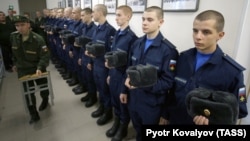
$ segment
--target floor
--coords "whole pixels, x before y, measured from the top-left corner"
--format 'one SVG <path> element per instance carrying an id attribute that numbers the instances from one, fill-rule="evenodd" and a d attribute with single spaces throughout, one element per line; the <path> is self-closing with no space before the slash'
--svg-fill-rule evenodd
<path id="1" fill-rule="evenodd" d="M 80 100 L 81 96 L 82 98 L 86 94 L 76 95 L 71 91 L 74 87 L 69 87 L 68 85 L 58 72 L 53 65 L 50 65 L 48 69 L 50 71 L 53 88 L 54 96 L 54 105 L 52 105 L 50 100 L 50 105 L 45 111 L 39 112 L 41 120 L 35 124 L 30 125 L 28 122 L 29 120 L 29 116 L 25 109 L 21 92 L 21 87 L 17 77 L 16 73 L 8 73 L 7 71 L 0 92 L 0 141 L 109 141 L 112 139 L 105 136 L 105 132 L 112 126 L 112 122 L 102 126 L 98 126 L 96 123 L 96 119 L 91 117 L 91 113 L 97 109 L 98 105 L 93 106 L 87 109 L 84 104 Z M 135 132 L 130 122 L 128 135 L 125 140 L 128 141 L 135 141 Z M 39 94 L 36 94 L 38 107 L 41 101 Z"/>
<path id="2" fill-rule="evenodd" d="M 38 123 L 31 125 L 28 123 L 29 119 L 28 113 L 25 110 L 23 100 L 21 93 L 21 87 L 19 82 L 17 79 L 16 73 L 9 73 L 7 71 L 0 92 L 0 141 L 107 141 L 112 140 L 105 135 L 106 130 L 110 128 L 112 124 L 112 121 L 103 126 L 98 126 L 95 119 L 91 117 L 91 113 L 96 109 L 98 105 L 88 108 L 87 109 L 80 100 L 85 94 L 78 95 L 74 95 L 72 91 L 73 87 L 69 87 L 52 64 L 48 68 L 51 74 L 51 78 L 53 87 L 54 97 L 54 105 L 50 105 L 45 111 L 39 112 L 41 119 Z M 130 122 L 129 129 L 129 133 L 125 140 L 128 141 L 135 141 L 135 132 Z M 250 116 L 241 120 L 239 124 L 250 124 Z M 40 96 L 37 93 L 37 103 L 40 104 L 41 100 Z M 248 106 L 250 110 L 250 105 L 248 101 Z"/>

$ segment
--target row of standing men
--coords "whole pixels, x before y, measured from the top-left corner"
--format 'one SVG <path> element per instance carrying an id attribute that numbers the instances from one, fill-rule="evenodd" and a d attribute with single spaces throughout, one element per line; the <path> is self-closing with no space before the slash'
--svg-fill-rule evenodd
<path id="1" fill-rule="evenodd" d="M 117 8 L 117 23 L 120 28 L 118 31 L 106 21 L 107 10 L 105 6 L 101 4 L 99 4 L 94 7 L 93 11 L 89 8 L 84 8 L 82 11 L 79 7 L 73 8 L 68 7 L 64 9 L 56 9 L 57 17 L 55 17 L 52 10 L 52 16 L 46 20 L 46 24 L 45 29 L 47 33 L 48 45 L 50 48 L 52 56 L 52 60 L 58 70 L 62 75 L 63 79 L 65 79 L 69 86 L 76 86 L 71 90 L 76 94 L 87 92 L 87 95 L 80 99 L 82 102 L 86 102 L 84 106 L 90 107 L 99 101 L 99 108 L 90 115 L 94 118 L 98 118 L 97 123 L 99 125 L 103 125 L 112 120 L 114 111 L 115 118 L 112 127 L 105 133 L 109 137 L 113 137 L 112 140 L 122 140 L 127 134 L 128 125 L 130 121 L 130 117 L 128 111 L 127 104 L 122 104 L 119 97 L 122 87 L 126 66 L 124 66 L 117 68 L 109 68 L 105 63 L 104 54 L 99 56 L 94 56 L 93 54 L 89 54 L 85 46 L 90 39 L 92 43 L 97 43 L 105 45 L 105 52 L 121 50 L 129 53 L 130 47 L 137 37 L 129 27 L 129 21 L 132 16 L 132 11 L 130 7 L 126 6 L 121 6 Z M 85 43 L 81 44 L 76 42 L 76 38 L 81 36 L 82 38 L 77 40 L 80 40 Z M 98 23 L 98 27 L 94 22 L 94 21 Z M 97 97 L 97 91 L 99 95 Z"/>
<path id="2" fill-rule="evenodd" d="M 62 76 L 70 86 L 79 85 L 72 89 L 76 95 L 87 91 L 87 95 L 80 100 L 86 102 L 84 106 L 89 107 L 93 105 L 99 100 L 99 108 L 90 115 L 94 118 L 98 118 L 97 125 L 103 125 L 110 121 L 113 117 L 113 109 L 115 117 L 112 127 L 106 133 L 107 137 L 112 137 L 112 141 L 121 140 L 127 135 L 128 124 L 131 120 L 136 131 L 136 137 L 138 141 L 142 139 L 142 126 L 146 124 L 157 124 L 162 120 L 161 116 L 170 120 L 171 124 L 208 124 L 208 119 L 203 116 L 198 116 L 193 119 L 188 115 L 184 100 L 187 93 L 193 89 L 201 86 L 216 90 L 230 91 L 235 94 L 237 98 L 243 98 L 242 91 L 244 88 L 243 79 L 243 75 L 235 76 L 236 73 L 242 74 L 243 68 L 228 56 L 223 53 L 216 42 L 223 37 L 223 27 L 217 31 L 211 28 L 211 32 L 218 33 L 218 39 L 209 46 L 203 49 L 199 43 L 195 44 L 198 51 L 194 48 L 184 52 L 180 58 L 176 47 L 161 34 L 160 28 L 163 23 L 163 13 L 162 9 L 156 6 L 148 7 L 144 12 L 142 18 L 142 30 L 146 34 L 139 39 L 129 26 L 129 21 L 132 16 L 132 11 L 130 7 L 126 6 L 119 6 L 116 11 L 116 22 L 120 29 L 116 31 L 114 27 L 106 21 L 107 9 L 105 5 L 98 4 L 94 6 L 93 11 L 89 8 L 84 8 L 81 12 L 81 8 L 71 8 L 69 7 L 64 9 L 64 18 L 60 17 L 56 18 L 52 16 L 46 20 L 47 24 L 46 29 L 48 42 L 52 55 L 52 59 Z M 140 64 L 154 66 L 157 70 L 158 81 L 154 86 L 139 88 L 132 86 L 130 82 L 130 78 L 126 76 L 126 70 L 128 66 L 134 66 Z M 128 63 L 120 67 L 115 67 L 109 66 L 104 54 L 99 55 L 89 51 L 85 48 L 91 40 L 91 44 L 100 44 L 104 45 L 106 53 L 112 51 L 123 51 L 127 52 Z M 217 21 L 216 17 L 224 18 L 221 14 L 215 11 L 206 11 L 195 18 L 193 35 L 195 43 L 201 40 L 200 32 L 206 36 L 203 32 L 200 25 L 210 20 Z M 196 60 L 204 60 L 204 57 L 197 52 L 212 54 L 203 62 L 192 62 L 184 63 L 185 57 L 193 58 L 193 56 L 189 54 L 197 51 Z M 247 115 L 246 100 L 241 100 L 239 106 L 240 111 L 239 118 L 243 118 Z M 186 74 L 184 66 L 188 68 L 189 63 L 196 67 L 195 71 L 192 74 L 182 75 Z M 218 74 L 228 77 L 235 77 L 238 81 L 230 81 L 223 79 L 215 81 Z M 218 56 L 218 58 L 214 57 L 215 60 L 223 62 L 221 65 L 212 66 L 217 63 L 205 63 L 214 56 Z M 175 88 L 176 99 L 172 99 L 168 97 L 175 83 Z M 171 109 L 163 106 L 175 101 L 178 105 Z M 198 77 L 199 72 L 208 72 L 205 67 L 214 69 L 209 71 L 208 76 L 204 75 Z M 226 73 L 221 74 L 221 69 L 231 70 Z M 209 18 L 204 20 L 203 17 L 210 15 Z M 177 65 L 177 74 L 180 78 L 176 76 L 176 63 Z M 56 12 L 62 13 L 61 8 Z M 177 60 L 181 60 L 178 66 Z M 186 88 L 181 87 L 184 84 Z M 97 27 L 94 22 L 98 23 Z M 223 83 L 223 87 L 219 87 Z M 169 103 L 165 103 L 167 99 Z M 173 109 L 180 110 L 178 112 Z M 170 117 L 169 112 L 172 112 Z M 226 69 L 229 67 L 233 69 Z M 222 24 L 224 25 L 224 19 Z M 217 38 L 217 36 L 212 37 Z"/>

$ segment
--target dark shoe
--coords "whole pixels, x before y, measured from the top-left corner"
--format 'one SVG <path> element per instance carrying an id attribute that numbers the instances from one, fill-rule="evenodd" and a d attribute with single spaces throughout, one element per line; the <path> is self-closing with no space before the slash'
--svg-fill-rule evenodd
<path id="1" fill-rule="evenodd" d="M 73 82 L 73 78 L 69 79 L 65 82 L 69 84 L 69 82 L 70 84 L 72 80 Z"/>
<path id="2" fill-rule="evenodd" d="M 87 88 L 83 86 L 81 87 L 80 87 L 74 91 L 75 95 L 77 95 L 87 92 Z"/>
<path id="3" fill-rule="evenodd" d="M 91 116 L 94 118 L 101 117 L 99 116 L 103 115 L 104 111 L 104 105 L 102 104 L 100 104 L 97 110 L 93 112 L 92 112 Z"/>
<path id="4" fill-rule="evenodd" d="M 88 101 L 85 103 L 85 107 L 87 107 L 87 108 L 92 106 L 97 102 L 97 98 L 96 97 L 94 98 L 95 97 L 90 97 Z"/>
<path id="5" fill-rule="evenodd" d="M 69 79 L 71 78 L 71 74 L 70 73 L 66 73 L 68 74 L 62 75 L 62 76 L 64 80 Z"/>
<path id="6" fill-rule="evenodd" d="M 122 141 L 122 139 L 126 137 L 128 132 L 128 124 L 120 123 L 120 125 L 115 135 L 112 139 L 111 141 Z"/>
<path id="7" fill-rule="evenodd" d="M 67 69 L 63 68 L 59 70 L 58 70 L 61 75 L 62 76 L 67 74 L 68 73 Z"/>
<path id="8" fill-rule="evenodd" d="M 64 77 L 62 78 L 66 77 L 70 77 L 71 79 L 72 75 L 68 70 L 67 73 L 61 76 Z M 68 79 L 69 79 L 70 78 L 68 78 Z"/>
<path id="9" fill-rule="evenodd" d="M 39 111 L 42 111 L 46 109 L 48 105 L 48 98 L 43 98 L 41 105 L 39 107 Z"/>
<path id="10" fill-rule="evenodd" d="M 29 124 L 32 124 L 40 120 L 40 117 L 38 112 L 37 111 L 36 106 L 29 106 L 28 108 L 31 118 L 29 122 Z"/>
<path id="11" fill-rule="evenodd" d="M 108 137 L 113 137 L 116 133 L 119 127 L 120 123 L 120 119 L 117 117 L 115 117 L 115 119 L 111 128 L 107 130 L 106 135 Z"/>
<path id="12" fill-rule="evenodd" d="M 68 85 L 70 86 L 74 86 L 78 84 L 80 82 L 76 79 L 71 79 L 73 80 L 69 82 Z"/>
<path id="13" fill-rule="evenodd" d="M 64 78 L 62 79 L 66 80 L 72 78 L 68 75 L 62 77 Z"/>
<path id="14" fill-rule="evenodd" d="M 65 73 L 67 71 L 63 68 L 59 68 L 58 70 L 60 74 Z"/>
<path id="15" fill-rule="evenodd" d="M 82 87 L 82 85 L 78 85 L 71 90 L 74 92 L 78 89 Z"/>
<path id="16" fill-rule="evenodd" d="M 32 124 L 39 121 L 40 119 L 40 117 L 37 111 L 37 114 L 31 116 L 31 118 L 29 122 L 29 124 Z"/>
<path id="17" fill-rule="evenodd" d="M 55 67 L 57 68 L 61 68 L 64 67 L 60 64 L 56 64 Z"/>
<path id="18" fill-rule="evenodd" d="M 90 93 L 87 93 L 87 95 L 81 98 L 81 102 L 85 102 L 89 100 L 90 96 Z"/>
<path id="19" fill-rule="evenodd" d="M 67 74 L 67 71 L 63 72 L 58 72 L 62 75 L 60 76 L 63 76 Z"/>
<path id="20" fill-rule="evenodd" d="M 63 67 L 63 66 L 59 64 L 55 64 L 57 70 L 64 68 Z"/>
<path id="21" fill-rule="evenodd" d="M 97 121 L 98 126 L 99 125 L 103 125 L 109 122 L 112 118 L 113 117 L 112 108 L 107 108 L 109 109 L 105 109 L 105 111 L 102 115 Z"/>

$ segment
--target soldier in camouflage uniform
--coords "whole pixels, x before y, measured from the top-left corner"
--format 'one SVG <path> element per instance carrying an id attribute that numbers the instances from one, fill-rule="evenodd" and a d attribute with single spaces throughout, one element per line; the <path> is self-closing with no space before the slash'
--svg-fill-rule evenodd
<path id="1" fill-rule="evenodd" d="M 39 76 L 40 75 L 44 72 L 46 72 L 46 68 L 49 64 L 49 62 L 50 54 L 46 45 L 45 42 L 41 36 L 35 33 L 30 30 L 30 25 L 29 21 L 26 17 L 22 16 L 15 16 L 14 19 L 15 26 L 17 30 L 17 31 L 12 33 L 10 39 L 11 37 L 13 56 L 13 63 L 14 61 L 13 71 L 17 71 L 18 75 L 18 79 L 26 75 L 28 75 L 35 74 Z M 30 114 L 31 118 L 29 122 L 31 124 L 40 120 L 40 119 L 36 106 L 36 98 L 34 93 L 30 93 L 30 101 L 28 96 L 25 96 L 26 103 Z M 47 108 L 48 102 L 49 90 L 41 90 L 40 94 L 43 100 L 39 108 L 39 112 Z M 46 78 L 42 78 L 40 79 L 36 79 L 35 81 L 38 85 L 47 83 L 47 79 Z M 34 86 L 34 81 L 28 81 L 28 83 L 30 90 L 32 90 L 30 87 Z M 26 92 L 28 88 L 24 85 L 23 86 Z"/>

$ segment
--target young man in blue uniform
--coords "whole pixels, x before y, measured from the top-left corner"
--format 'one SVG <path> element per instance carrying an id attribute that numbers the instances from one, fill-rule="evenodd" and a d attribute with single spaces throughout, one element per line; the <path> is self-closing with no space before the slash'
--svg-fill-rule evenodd
<path id="1" fill-rule="evenodd" d="M 165 117 L 170 124 L 191 124 L 206 125 L 210 123 L 207 117 L 197 115 L 193 118 L 187 114 L 187 105 L 185 105 L 185 98 L 188 93 L 195 88 L 201 87 L 212 90 L 219 91 L 223 91 L 227 92 L 232 93 L 238 98 L 239 104 L 239 114 L 238 119 L 243 118 L 248 115 L 246 103 L 245 91 L 245 87 L 243 79 L 243 72 L 244 68 L 241 66 L 221 50 L 220 46 L 216 43 L 224 36 L 224 18 L 222 14 L 216 11 L 209 10 L 202 12 L 195 17 L 193 24 L 193 39 L 195 47 L 187 50 L 181 53 L 177 65 L 177 73 L 175 79 L 175 93 L 176 103 L 172 106 L 168 107 L 168 112 L 166 117 Z"/>
<path id="2" fill-rule="evenodd" d="M 80 68 L 78 64 L 79 50 L 76 46 L 75 48 L 73 43 L 72 43 L 65 44 L 66 48 L 65 47 L 66 54 L 69 60 L 68 61 L 68 70 L 72 75 L 71 79 L 67 80 L 66 82 L 67 82 L 69 86 L 73 86 L 79 83 L 79 73 Z M 75 37 L 81 35 L 82 29 L 82 28 L 84 25 L 81 20 L 81 8 L 79 7 L 74 7 L 72 11 L 72 23 L 68 28 L 74 36 Z"/>
<path id="3" fill-rule="evenodd" d="M 51 58 L 53 61 L 55 57 L 56 59 L 56 48 L 55 44 L 53 40 L 53 38 L 54 40 L 53 35 L 54 37 L 52 27 L 56 24 L 57 20 L 56 16 L 57 16 L 56 10 L 55 9 L 51 9 L 49 12 L 48 18 L 46 23 L 46 27 L 45 29 L 47 36 L 47 40 L 48 46 L 50 50 L 51 54 Z"/>
<path id="4" fill-rule="evenodd" d="M 163 104 L 164 104 L 165 98 L 169 91 L 172 87 L 174 82 L 175 70 L 174 66 L 178 57 L 178 52 L 175 47 L 171 42 L 164 38 L 160 31 L 160 26 L 164 23 L 163 16 L 164 14 L 161 8 L 156 6 L 152 6 L 147 8 L 144 12 L 142 18 L 142 31 L 146 34 L 137 40 L 135 42 L 131 47 L 129 65 L 134 66 L 139 64 L 144 65 L 151 65 L 157 69 L 157 82 L 152 86 L 137 88 L 130 85 L 130 79 L 128 76 L 125 81 L 125 86 L 120 96 L 122 103 L 128 103 L 129 111 L 132 122 L 135 129 L 137 133 L 136 137 L 137 141 L 142 141 L 142 125 L 149 124 L 158 124 L 160 117 Z"/>
<path id="5" fill-rule="evenodd" d="M 123 79 L 126 72 L 126 64 L 122 66 L 116 67 L 116 68 L 108 66 L 108 61 L 105 65 L 110 69 L 109 74 L 107 81 L 109 85 L 111 96 L 111 100 L 115 115 L 116 116 L 114 122 L 112 126 L 105 134 L 109 137 L 113 137 L 111 141 L 121 141 L 127 134 L 127 130 L 130 119 L 126 102 L 125 104 L 121 103 L 120 98 L 121 89 L 123 84 Z M 123 51 L 129 54 L 130 48 L 136 39 L 138 39 L 134 32 L 130 29 L 129 22 L 132 16 L 132 10 L 129 6 L 123 5 L 124 6 L 119 6 L 116 10 L 116 20 L 117 24 L 120 28 L 116 33 L 114 37 L 111 49 L 111 51 Z"/>
<path id="6" fill-rule="evenodd" d="M 56 12 L 57 12 L 56 21 L 55 23 L 51 25 L 53 28 L 52 32 L 50 33 L 54 35 L 51 35 L 50 37 L 53 42 L 53 47 L 52 47 L 54 50 L 54 56 L 51 58 L 52 62 L 53 63 L 54 63 L 59 72 L 65 72 L 65 68 L 63 68 L 62 53 L 63 52 L 62 47 L 62 43 L 61 39 L 59 35 L 59 32 L 63 29 L 65 21 L 63 8 L 58 8 Z"/>
<path id="7" fill-rule="evenodd" d="M 71 16 L 73 8 L 71 7 L 66 7 L 63 11 L 59 10 L 58 13 L 59 15 L 63 14 L 63 18 L 61 19 L 60 20 L 59 28 L 63 28 L 62 29 L 60 32 L 62 35 L 59 35 L 59 33 L 56 37 L 56 47 L 58 48 L 58 52 L 59 60 L 55 65 L 56 68 L 58 68 L 58 70 L 64 79 L 69 79 L 71 76 L 69 70 L 68 72 L 67 64 L 67 60 L 66 56 L 67 54 L 64 48 L 63 47 L 62 41 L 61 37 L 63 36 L 64 33 L 61 32 L 67 31 L 70 25 L 72 20 L 71 21 Z"/>
<path id="8" fill-rule="evenodd" d="M 94 80 L 93 74 L 93 70 L 91 65 L 88 66 L 88 63 L 91 58 L 89 56 L 85 55 L 85 51 L 86 51 L 85 45 L 83 45 L 80 50 L 80 53 L 78 62 L 82 69 L 81 74 L 82 76 L 80 81 L 87 86 L 87 93 L 88 94 L 81 98 L 82 103 L 83 102 L 87 102 L 85 104 L 86 107 L 90 107 L 96 103 L 97 101 L 97 91 Z M 93 21 L 92 20 L 92 12 L 93 12 L 91 8 L 84 8 L 81 13 L 81 18 L 83 23 L 84 22 L 85 23 L 85 27 L 82 30 L 82 35 L 87 38 L 90 38 L 91 40 L 94 31 L 95 31 L 97 27 Z M 86 88 L 82 87 L 78 87 L 80 88 L 75 89 L 75 93 L 84 91 Z"/>
<path id="9" fill-rule="evenodd" d="M 64 67 L 66 71 L 63 73 L 62 74 L 63 79 L 68 79 L 72 78 L 72 67 L 71 70 L 69 66 L 70 62 L 69 53 L 69 49 L 65 47 L 67 46 L 62 43 L 62 56 L 61 54 L 62 58 L 63 66 Z M 73 27 L 75 27 L 73 23 L 74 23 L 74 20 L 72 18 L 72 14 L 73 8 L 71 7 L 66 7 L 64 10 L 64 15 L 65 19 L 64 24 L 64 29 L 62 30 L 71 31 L 75 28 Z M 65 34 L 61 35 L 64 36 L 64 35 Z"/>
<path id="10" fill-rule="evenodd" d="M 105 67 L 105 63 L 104 54 L 99 56 L 93 56 L 93 54 L 88 54 L 88 51 L 86 51 L 86 54 L 92 57 L 93 61 L 93 68 L 94 78 L 97 89 L 98 93 L 99 91 L 99 96 L 100 104 L 97 110 L 92 113 L 92 117 L 100 117 L 97 121 L 98 126 L 99 125 L 103 125 L 105 124 L 112 119 L 113 115 L 111 103 L 111 100 L 109 88 L 106 81 L 108 74 L 109 69 Z M 94 32 L 92 36 L 92 42 L 95 43 L 103 44 L 105 47 L 105 52 L 109 52 L 110 50 L 111 45 L 113 37 L 114 36 L 116 31 L 114 27 L 109 24 L 106 19 L 107 13 L 107 8 L 105 5 L 101 4 L 96 4 L 93 10 L 93 14 L 92 15 L 95 22 L 98 22 L 98 26 Z"/>

